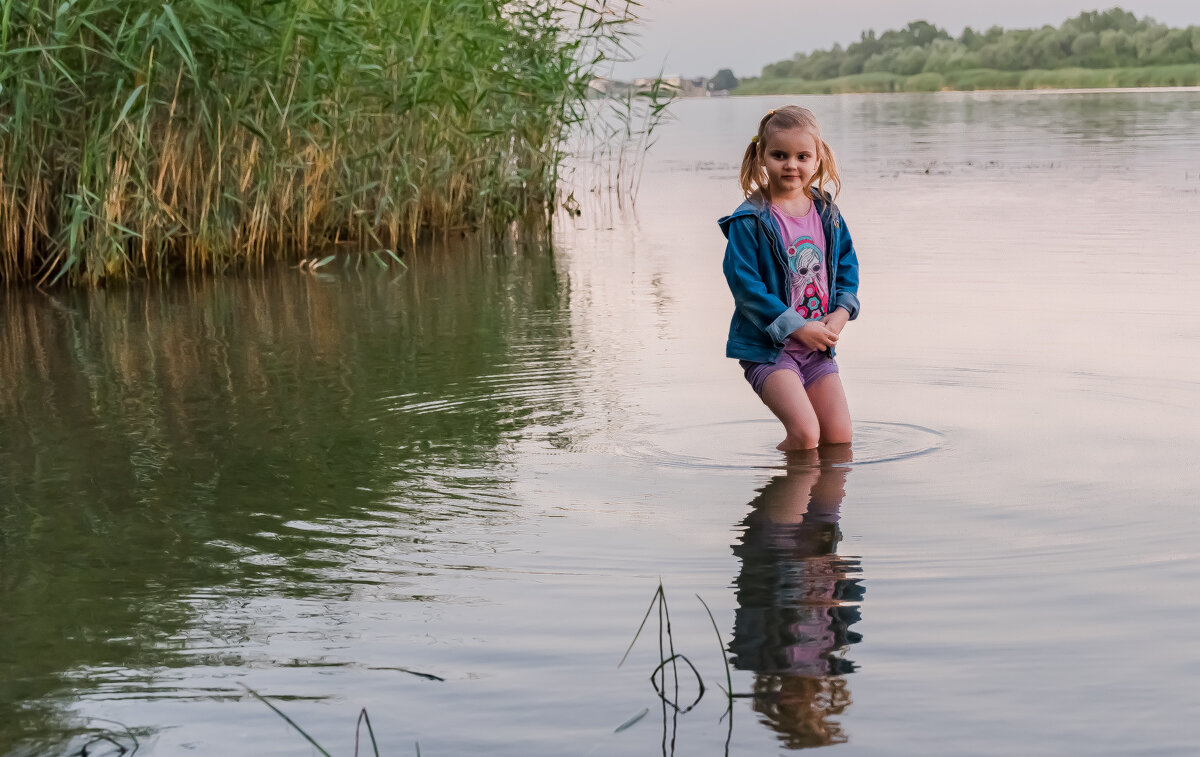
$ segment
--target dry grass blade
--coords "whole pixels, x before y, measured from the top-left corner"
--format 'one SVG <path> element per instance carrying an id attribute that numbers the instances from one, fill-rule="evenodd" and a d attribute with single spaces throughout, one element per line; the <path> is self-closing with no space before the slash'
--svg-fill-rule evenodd
<path id="1" fill-rule="evenodd" d="M 640 712 L 631 717 L 614 729 L 614 733 L 620 733 L 628 729 L 640 721 L 648 714 L 649 710 L 648 708 L 643 708 Z"/>
<path id="2" fill-rule="evenodd" d="M 662 661 L 651 674 L 651 681 L 656 691 L 666 704 L 681 714 L 688 712 L 700 702 L 706 690 L 702 677 L 691 661 L 683 654 L 673 654 L 668 658 Z M 668 664 L 674 664 L 677 660 L 681 660 L 688 665 L 695 677 L 698 685 L 698 694 L 694 701 L 685 708 L 681 707 L 677 701 L 666 696 L 665 685 L 660 687 L 657 681 L 657 675 L 664 670 Z M 676 671 L 675 675 L 676 683 L 676 696 L 678 696 L 678 677 Z"/>
<path id="3" fill-rule="evenodd" d="M 661 581 L 657 590 L 635 634 L 628 647 L 617 666 L 618 668 L 622 666 L 628 657 L 637 641 L 649 618 L 651 613 L 662 598 L 663 592 Z"/>
<path id="4" fill-rule="evenodd" d="M 717 637 L 726 676 L 727 684 L 725 690 L 726 696 L 732 700 L 732 687 L 731 672 L 724 642 L 721 637 L 721 634 L 711 610 L 707 604 L 699 594 L 695 595 L 705 609 Z"/>
<path id="5" fill-rule="evenodd" d="M 242 684 L 241 685 L 247 692 L 267 706 L 289 724 L 309 742 L 319 753 L 325 757 L 333 757 L 322 746 L 292 719 L 285 713 L 252 688 Z"/>
<path id="6" fill-rule="evenodd" d="M 356 723 L 355 738 L 355 749 L 354 756 L 358 757 L 360 742 L 360 732 L 361 726 L 365 723 L 373 751 L 375 757 L 379 757 L 379 751 L 377 743 L 366 708 L 365 707 L 360 710 L 359 718 Z"/>

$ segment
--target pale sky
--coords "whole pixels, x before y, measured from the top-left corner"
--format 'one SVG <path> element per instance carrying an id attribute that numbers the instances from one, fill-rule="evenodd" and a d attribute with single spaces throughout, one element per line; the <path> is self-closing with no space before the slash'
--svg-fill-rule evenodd
<path id="1" fill-rule="evenodd" d="M 957 36 L 966 25 L 981 31 L 995 24 L 1009 29 L 1057 25 L 1085 10 L 1104 10 L 1118 3 L 1087 4 L 1078 0 L 795 0 L 643 0 L 641 37 L 634 47 L 639 60 L 616 65 L 613 75 L 621 80 L 664 73 L 698 76 L 714 74 L 719 68 L 731 68 L 738 77 L 759 75 L 765 64 L 789 58 L 797 51 L 807 52 L 856 41 L 864 30 L 882 31 L 902 27 L 915 20 L 925 20 Z M 1200 3 L 1196 0 L 1124 0 L 1118 6 L 1140 17 L 1148 16 L 1174 27 L 1200 25 Z"/>

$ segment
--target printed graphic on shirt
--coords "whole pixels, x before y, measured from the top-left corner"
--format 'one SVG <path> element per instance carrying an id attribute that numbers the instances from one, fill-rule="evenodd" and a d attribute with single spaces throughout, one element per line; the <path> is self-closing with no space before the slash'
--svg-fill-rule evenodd
<path id="1" fill-rule="evenodd" d="M 786 251 L 788 265 L 791 276 L 791 287 L 794 309 L 806 319 L 823 317 L 826 312 L 827 292 L 822 251 L 810 236 L 802 236 L 795 239 Z"/>

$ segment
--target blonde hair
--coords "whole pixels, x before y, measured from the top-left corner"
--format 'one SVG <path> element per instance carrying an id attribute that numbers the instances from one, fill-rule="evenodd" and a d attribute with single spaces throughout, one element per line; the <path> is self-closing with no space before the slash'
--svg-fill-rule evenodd
<path id="1" fill-rule="evenodd" d="M 840 191 L 841 180 L 832 148 L 821 137 L 820 128 L 815 116 L 809 109 L 794 104 L 767 112 L 760 121 L 757 133 L 745 150 L 739 174 L 739 183 L 746 197 L 759 194 L 769 202 L 769 189 L 763 157 L 765 153 L 767 141 L 772 134 L 795 129 L 807 131 L 814 137 L 819 164 L 810 181 L 803 189 L 807 195 L 814 186 L 832 202 Z M 832 186 L 832 193 L 825 189 L 826 184 Z"/>

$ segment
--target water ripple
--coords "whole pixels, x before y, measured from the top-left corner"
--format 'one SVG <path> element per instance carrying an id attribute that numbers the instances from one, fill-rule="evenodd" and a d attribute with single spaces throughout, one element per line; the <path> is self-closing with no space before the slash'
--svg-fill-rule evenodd
<path id="1" fill-rule="evenodd" d="M 637 440 L 625 439 L 609 444 L 583 443 L 592 451 L 633 459 L 653 466 L 705 470 L 787 469 L 792 462 L 774 447 L 782 433 L 775 419 L 755 419 L 674 427 L 645 433 Z M 931 453 L 943 447 L 946 436 L 939 431 L 911 424 L 877 421 L 859 421 L 854 424 L 853 460 L 844 465 L 864 465 L 900 461 Z"/>

